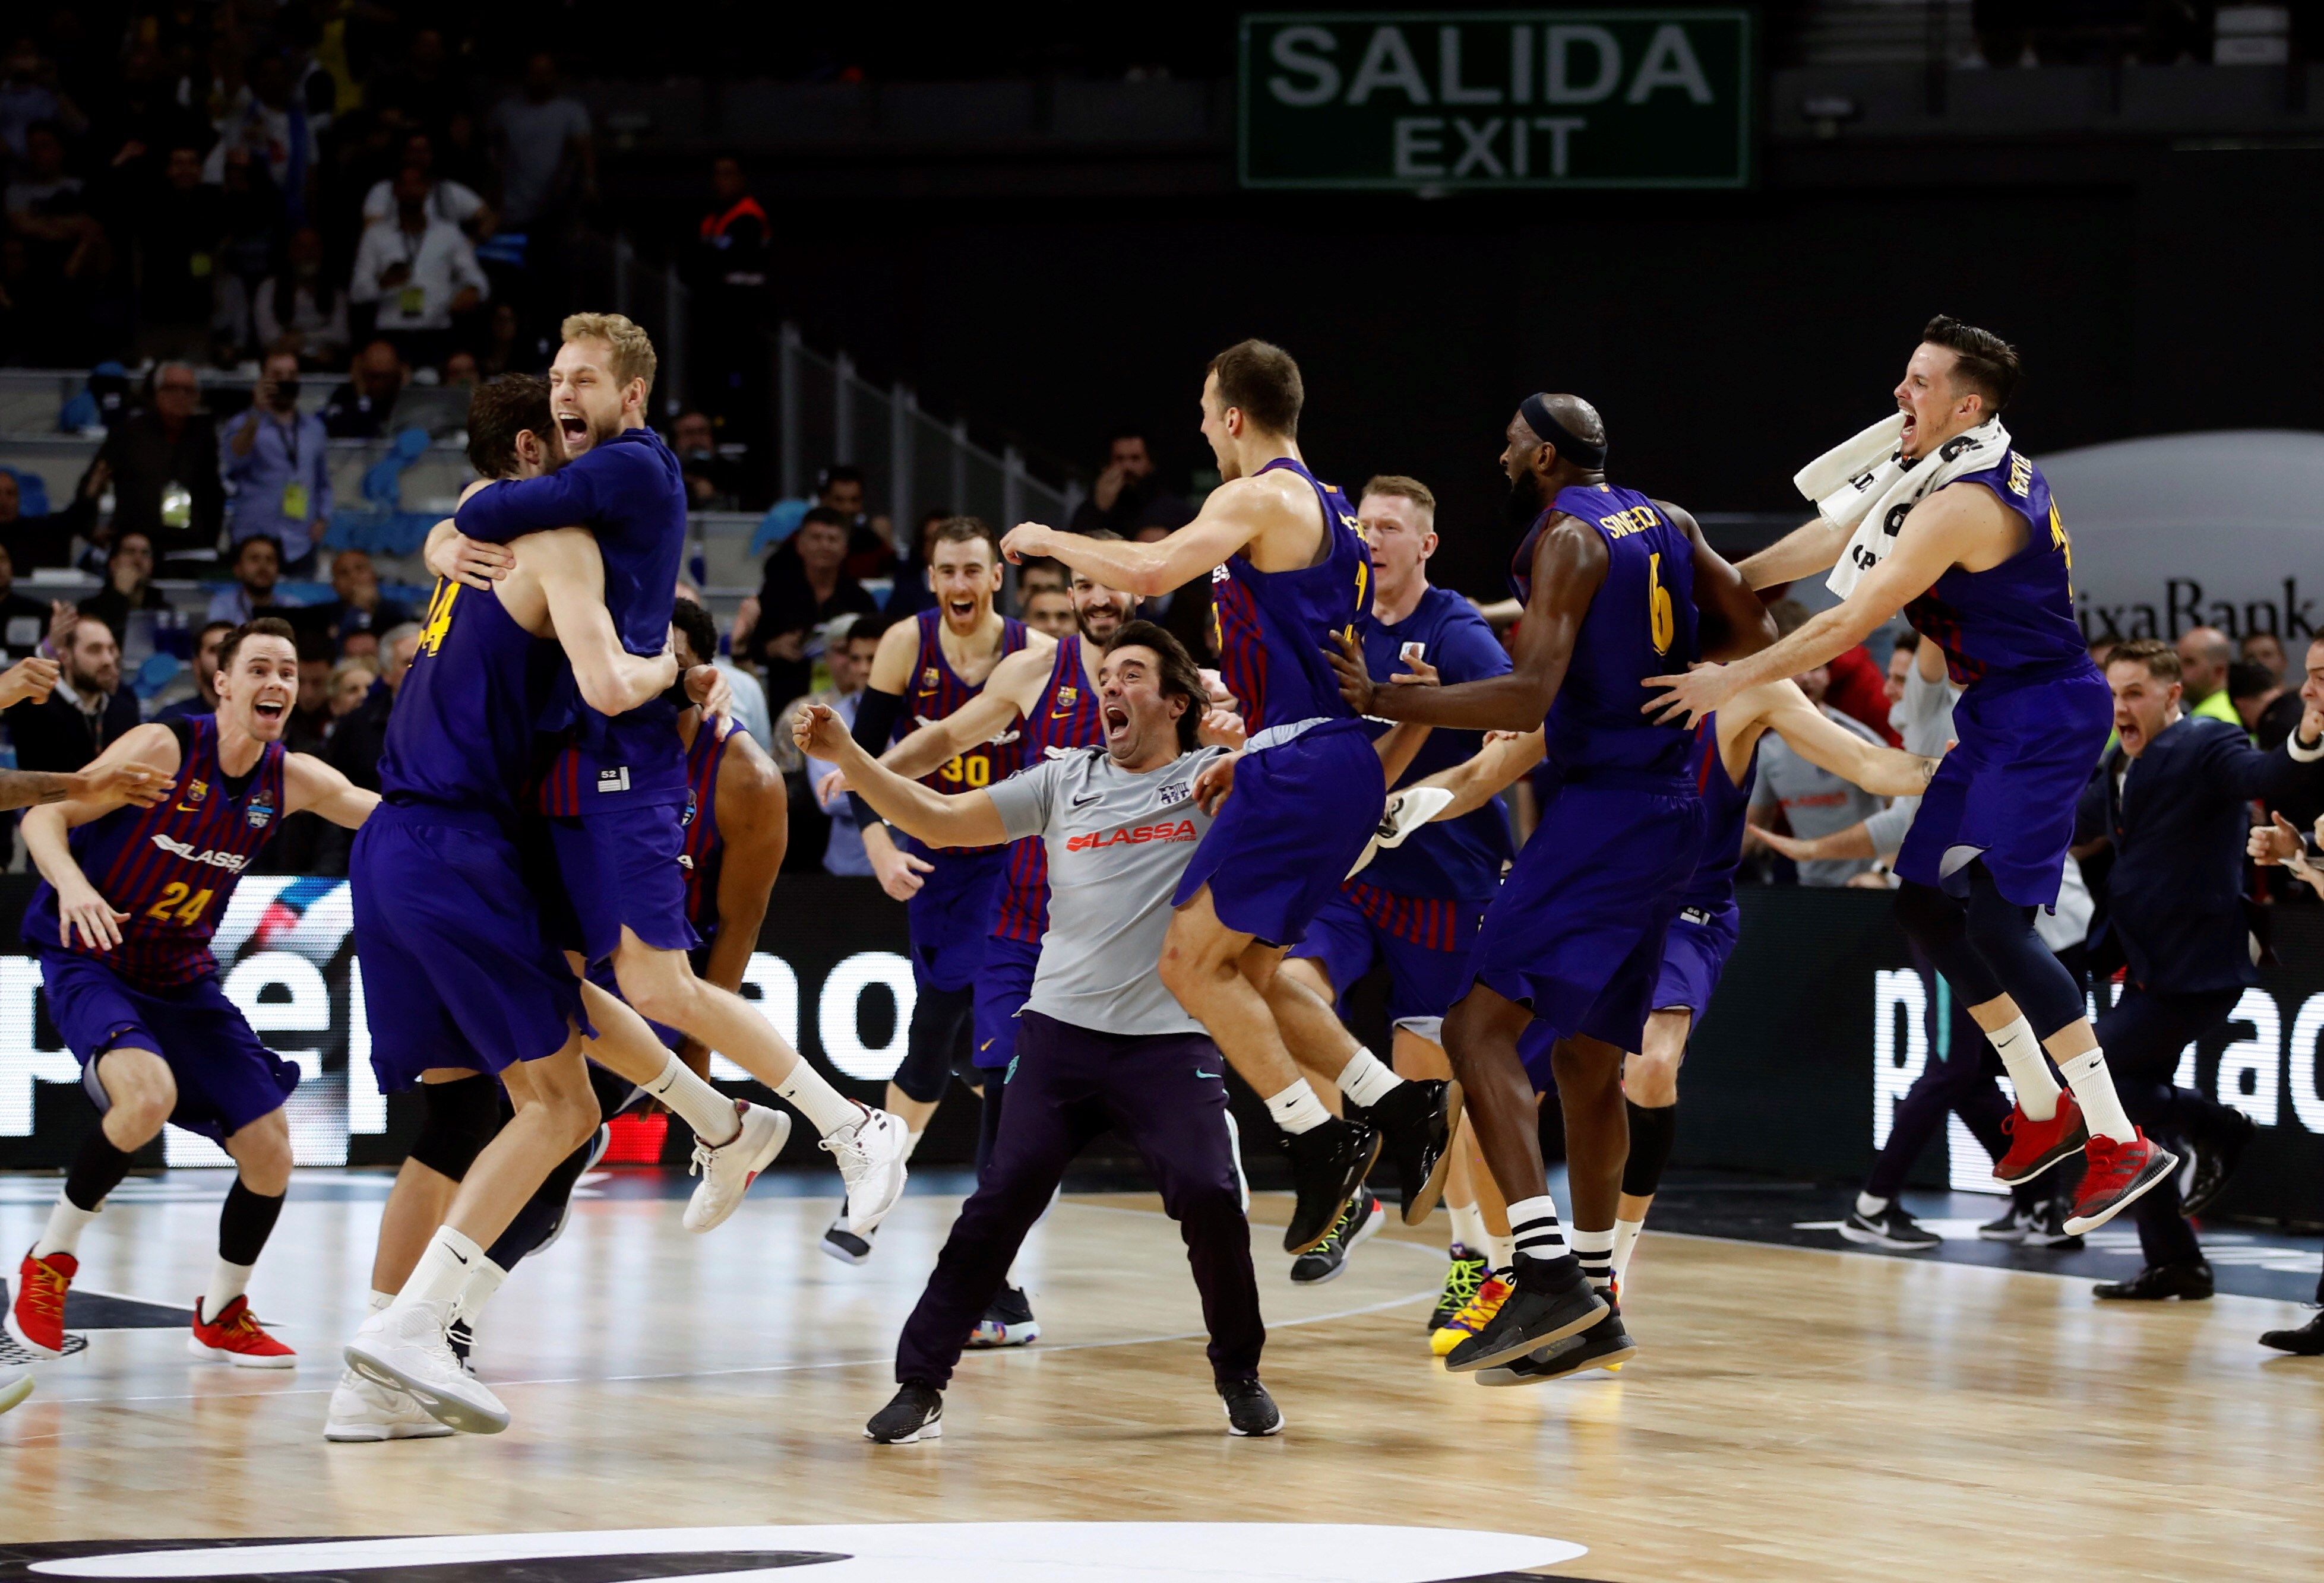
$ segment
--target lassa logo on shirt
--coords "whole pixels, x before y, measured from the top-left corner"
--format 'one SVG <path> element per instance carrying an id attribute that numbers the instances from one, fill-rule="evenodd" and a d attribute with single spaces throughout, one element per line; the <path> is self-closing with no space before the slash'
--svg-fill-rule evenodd
<path id="1" fill-rule="evenodd" d="M 1176 821 L 1166 821 L 1146 825 L 1119 827 L 1111 832 L 1094 832 L 1070 837 L 1066 844 L 1067 851 L 1081 851 L 1122 844 L 1142 844 L 1153 842 L 1192 842 L 1199 839 L 1192 819 Z"/>

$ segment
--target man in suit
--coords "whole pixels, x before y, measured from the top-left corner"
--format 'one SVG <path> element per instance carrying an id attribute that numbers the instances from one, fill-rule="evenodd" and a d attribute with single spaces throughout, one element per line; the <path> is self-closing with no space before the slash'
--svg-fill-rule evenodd
<path id="1" fill-rule="evenodd" d="M 135 695 L 122 684 L 118 645 L 104 621 L 84 616 L 50 640 L 61 659 L 62 678 L 43 702 L 20 702 L 7 712 L 7 725 L 16 747 L 20 768 L 66 774 L 81 769 L 115 741 L 141 723 L 141 713 Z"/>
<path id="2" fill-rule="evenodd" d="M 2140 639 L 2115 648 L 2105 672 L 2114 695 L 2118 746 L 2107 754 L 2080 805 L 2078 839 L 2108 836 L 2116 851 L 2091 943 L 2094 962 L 2119 959 L 2127 969 L 2120 997 L 2097 1026 L 2128 1114 L 2151 1133 L 2181 1135 L 2193 1148 L 2196 1164 L 2185 1207 L 2198 1212 L 2216 1197 L 2254 1129 L 2248 1117 L 2172 1081 L 2181 1049 L 2224 1021 L 2256 978 L 2242 885 L 2251 801 L 2305 800 L 2324 773 L 2324 695 L 2310 699 L 2301 724 L 2282 748 L 2261 753 L 2238 724 L 2182 713 L 2181 657 L 2164 642 Z M 2098 1285 L 2101 1299 L 2209 1299 L 2214 1282 L 2171 1177 L 2132 1207 L 2145 1265 L 2132 1280 Z"/>

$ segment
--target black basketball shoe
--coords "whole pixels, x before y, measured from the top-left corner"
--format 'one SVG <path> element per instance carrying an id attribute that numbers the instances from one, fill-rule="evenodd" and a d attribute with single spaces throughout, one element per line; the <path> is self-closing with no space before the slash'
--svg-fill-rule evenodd
<path id="1" fill-rule="evenodd" d="M 1377 1232 L 1385 1220 L 1387 1214 L 1378 1197 L 1368 1191 L 1360 1192 L 1321 1242 L 1295 1260 L 1289 1274 L 1293 1284 L 1312 1284 L 1326 1283 L 1343 1272 L 1353 1248 Z"/>
<path id="2" fill-rule="evenodd" d="M 2301 1327 L 2272 1330 L 2264 1333 L 2259 1339 L 2262 1345 L 2293 1355 L 2311 1357 L 2324 1356 L 2324 1311 L 2320 1311 Z"/>
<path id="3" fill-rule="evenodd" d="M 1618 1304 L 1611 1304 L 1604 1316 L 1590 1328 L 1501 1366 L 1479 1371 L 1476 1382 L 1489 1388 L 1539 1384 L 1596 1368 L 1616 1370 L 1637 1355 L 1637 1348 L 1623 1325 Z"/>
<path id="4" fill-rule="evenodd" d="M 1853 1208 L 1840 1228 L 1840 1236 L 1850 1242 L 1895 1251 L 1921 1252 L 1939 1247 L 1942 1238 L 1920 1225 L 1902 1206 L 1892 1202 L 1877 1215 L 1868 1216 Z"/>
<path id="5" fill-rule="evenodd" d="M 1217 1382 L 1216 1387 L 1223 1404 L 1232 1437 L 1268 1438 L 1281 1432 L 1285 1426 L 1284 1417 L 1263 1385 L 1255 1378 Z"/>
<path id="6" fill-rule="evenodd" d="M 1416 1225 L 1425 1221 L 1438 1202 L 1452 1160 L 1451 1141 L 1462 1112 L 1462 1094 L 1457 1081 L 1424 1080 L 1402 1081 L 1362 1115 L 1383 1137 L 1383 1151 L 1393 1163 L 1402 1200 L 1401 1213 L 1404 1224 Z"/>
<path id="7" fill-rule="evenodd" d="M 904 1444 L 941 1438 L 942 1393 L 918 1382 L 903 1383 L 891 1401 L 868 1422 L 863 1431 L 867 1439 L 881 1444 Z"/>
<path id="8" fill-rule="evenodd" d="M 2190 1177 L 2182 1197 L 2182 1213 L 2190 1219 L 2202 1216 L 2211 1206 L 2227 1183 L 2256 1132 L 2256 1124 L 2243 1111 L 2227 1109 L 2215 1135 L 2201 1140 L 2190 1140 L 2193 1158 Z"/>
<path id="9" fill-rule="evenodd" d="M 1296 1199 L 1293 1216 L 1284 1236 L 1284 1251 L 1295 1255 L 1305 1253 L 1323 1240 L 1355 1196 L 1380 1152 L 1382 1138 L 1374 1128 L 1335 1117 L 1305 1133 L 1285 1136 L 1294 1174 Z"/>
<path id="10" fill-rule="evenodd" d="M 1591 1327 L 1610 1306 L 1574 1265 L 1563 1275 L 1548 1268 L 1553 1262 L 1519 1256 L 1516 1262 L 1515 1287 L 1489 1324 L 1446 1354 L 1445 1366 L 1449 1372 L 1467 1373 L 1505 1363 Z"/>

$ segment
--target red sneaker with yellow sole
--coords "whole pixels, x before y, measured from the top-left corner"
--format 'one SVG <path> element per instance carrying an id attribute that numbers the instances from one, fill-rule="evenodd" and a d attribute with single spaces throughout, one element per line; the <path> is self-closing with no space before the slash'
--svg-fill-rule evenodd
<path id="1" fill-rule="evenodd" d="M 78 1270 L 77 1256 L 60 1251 L 43 1259 L 36 1258 L 28 1251 L 21 1265 L 14 1296 L 5 1316 L 5 1330 L 18 1343 L 37 1357 L 52 1359 L 65 1355 L 64 1310 L 69 1287 Z"/>
<path id="2" fill-rule="evenodd" d="M 222 1310 L 215 1321 L 205 1321 L 201 1299 L 197 1299 L 188 1351 L 195 1357 L 225 1360 L 236 1367 L 258 1368 L 294 1368 L 297 1354 L 268 1333 L 251 1312 L 246 1297 L 237 1296 Z"/>
<path id="3" fill-rule="evenodd" d="M 2021 1107 L 2014 1107 L 2002 1127 L 2012 1141 L 2002 1161 L 1993 1168 L 1996 1178 L 2012 1187 L 2038 1175 L 2050 1166 L 2082 1149 L 2090 1137 L 2080 1109 L 2070 1090 L 2059 1092 L 2056 1109 L 2052 1118 L 2038 1121 L 2028 1117 Z"/>

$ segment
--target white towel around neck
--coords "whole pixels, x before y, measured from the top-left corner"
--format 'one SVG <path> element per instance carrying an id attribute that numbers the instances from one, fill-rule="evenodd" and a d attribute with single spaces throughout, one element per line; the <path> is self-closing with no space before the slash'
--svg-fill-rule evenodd
<path id="1" fill-rule="evenodd" d="M 1945 443 L 1934 456 L 1905 460 L 1897 455 L 1905 417 L 1900 411 L 1877 422 L 1800 470 L 1793 482 L 1823 520 L 1852 531 L 1849 544 L 1830 574 L 1826 584 L 1835 595 L 1845 599 L 1863 574 L 1884 558 L 1912 507 L 1932 492 L 1963 476 L 1997 466 L 2011 446 L 2010 437 L 1997 416 Z"/>

